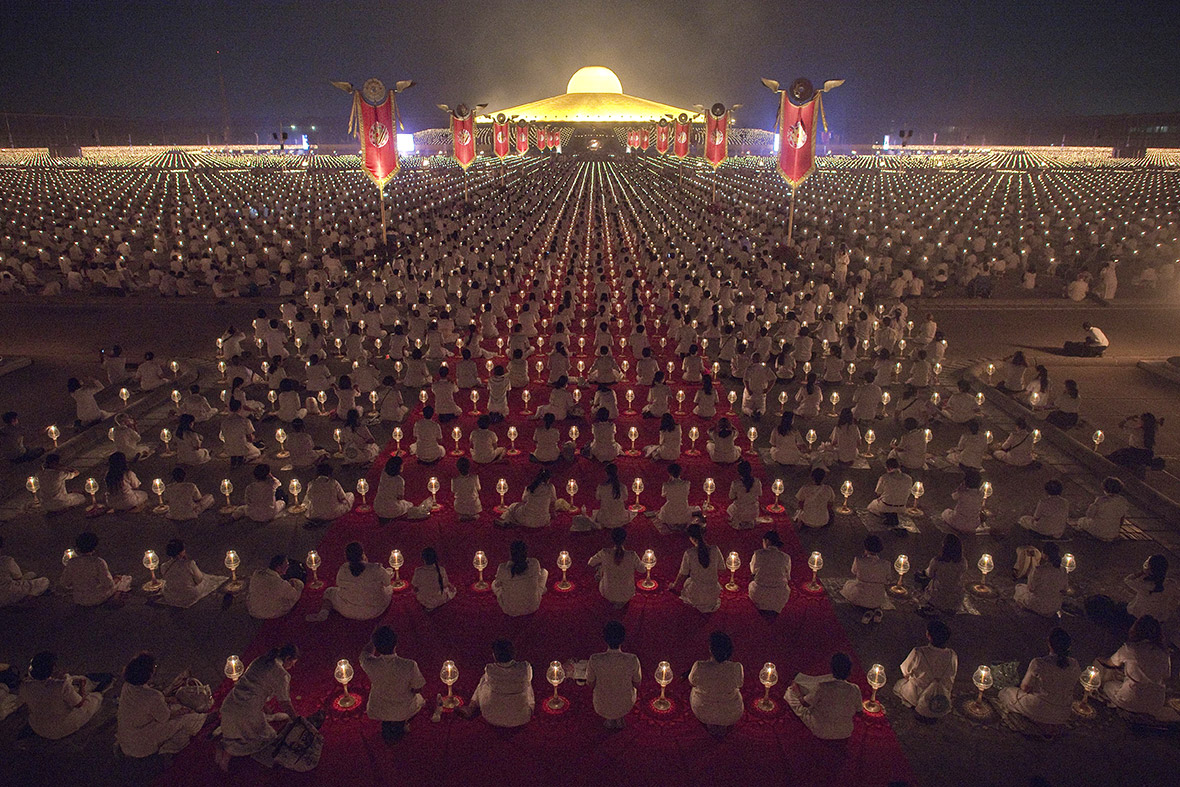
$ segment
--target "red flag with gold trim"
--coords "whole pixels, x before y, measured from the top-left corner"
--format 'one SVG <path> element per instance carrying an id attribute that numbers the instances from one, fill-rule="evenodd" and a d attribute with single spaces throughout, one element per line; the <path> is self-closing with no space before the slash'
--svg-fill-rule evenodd
<path id="1" fill-rule="evenodd" d="M 350 131 L 360 139 L 363 168 L 379 190 L 395 176 L 400 165 L 396 144 L 396 116 L 394 91 L 386 89 L 381 80 L 369 79 L 360 90 L 353 90 L 354 100 Z"/>
<path id="2" fill-rule="evenodd" d="M 511 131 L 505 115 L 500 114 L 493 121 L 493 147 L 495 155 L 501 159 L 510 155 L 512 148 L 512 144 Z"/>
<path id="3" fill-rule="evenodd" d="M 560 137 L 560 131 L 556 129 L 551 129 L 549 132 L 549 147 L 555 150 L 560 147 L 561 142 Z"/>
<path id="4" fill-rule="evenodd" d="M 688 118 L 687 114 L 682 113 L 676 121 L 675 126 L 673 144 L 673 152 L 675 156 L 682 159 L 688 156 L 690 148 L 691 132 L 691 123 Z"/>
<path id="5" fill-rule="evenodd" d="M 451 123 L 453 135 L 453 147 L 455 159 L 464 170 L 471 165 L 476 157 L 474 114 L 469 114 L 465 117 L 461 118 L 452 114 Z"/>
<path id="6" fill-rule="evenodd" d="M 715 103 L 706 116 L 706 135 L 705 158 L 712 167 L 717 168 L 727 158 L 729 113 L 721 103 Z"/>
<path id="7" fill-rule="evenodd" d="M 646 151 L 650 147 L 649 130 L 645 128 L 646 129 L 640 129 L 638 133 L 639 136 L 638 145 L 642 151 Z"/>
<path id="8" fill-rule="evenodd" d="M 524 125 L 519 125 L 514 128 L 515 133 L 516 149 L 518 154 L 523 155 L 528 152 L 529 146 L 528 126 Z"/>
<path id="9" fill-rule="evenodd" d="M 782 91 L 781 96 L 778 131 L 779 137 L 778 170 L 783 177 L 792 187 L 797 187 L 815 170 L 815 144 L 817 133 L 816 122 L 820 113 L 821 93 L 817 93 L 801 105 L 794 104 L 788 91 Z"/>
<path id="10" fill-rule="evenodd" d="M 671 128 L 665 120 L 661 119 L 656 128 L 656 150 L 662 156 L 668 152 L 671 136 Z"/>
<path id="11" fill-rule="evenodd" d="M 548 139 L 547 130 L 538 127 L 536 131 L 537 143 L 538 150 L 545 151 L 548 147 Z"/>

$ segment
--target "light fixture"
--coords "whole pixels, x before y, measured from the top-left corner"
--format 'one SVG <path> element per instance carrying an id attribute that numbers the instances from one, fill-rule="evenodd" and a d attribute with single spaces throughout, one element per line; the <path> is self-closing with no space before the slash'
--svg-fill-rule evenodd
<path id="1" fill-rule="evenodd" d="M 908 558 L 905 554 L 899 554 L 896 558 L 893 564 L 894 571 L 898 574 L 896 583 L 888 588 L 889 594 L 897 598 L 904 598 L 909 596 L 909 590 L 905 587 L 903 582 L 904 576 L 910 569 L 910 562 Z"/>
<path id="2" fill-rule="evenodd" d="M 544 707 L 551 712 L 561 712 L 568 708 L 569 702 L 559 694 L 559 686 L 566 680 L 566 672 L 560 661 L 555 660 L 550 663 L 546 673 L 546 679 L 553 688 L 554 694 L 544 701 Z"/>
<path id="3" fill-rule="evenodd" d="M 324 587 L 324 582 L 318 579 L 318 569 L 321 564 L 321 559 L 317 551 L 313 550 L 308 552 L 305 563 L 307 568 L 312 572 L 312 580 L 308 583 L 307 587 L 311 589 L 320 589 Z"/>
<path id="4" fill-rule="evenodd" d="M 440 510 L 442 507 L 437 500 L 437 494 L 441 487 L 438 477 L 431 476 L 428 480 L 427 488 L 431 495 L 430 502 L 432 512 Z"/>
<path id="5" fill-rule="evenodd" d="M 1078 716 L 1087 719 L 1093 719 L 1096 715 L 1096 710 L 1090 703 L 1090 695 L 1101 687 L 1101 673 L 1098 667 L 1090 666 L 1083 671 L 1079 679 L 1084 691 L 1083 698 L 1072 703 L 1072 709 Z"/>
<path id="6" fill-rule="evenodd" d="M 489 588 L 489 584 L 483 579 L 483 571 L 488 567 L 488 561 L 486 555 L 481 549 L 475 552 L 473 560 L 473 565 L 476 569 L 478 573 L 478 581 L 471 586 L 475 592 L 484 592 Z"/>
<path id="7" fill-rule="evenodd" d="M 812 580 L 804 585 L 805 590 L 815 593 L 822 592 L 823 588 L 818 581 L 818 572 L 822 569 L 824 564 L 822 555 L 820 551 L 813 551 L 810 555 L 807 562 L 809 567 L 813 573 Z"/>
<path id="8" fill-rule="evenodd" d="M 1077 594 L 1076 589 L 1072 587 L 1069 581 L 1070 575 L 1077 569 L 1077 564 L 1075 556 L 1071 553 L 1065 553 L 1061 558 L 1061 566 L 1066 575 L 1066 585 L 1065 594 L 1072 596 Z"/>
<path id="9" fill-rule="evenodd" d="M 656 564 L 656 555 L 652 549 L 646 549 L 641 558 L 641 562 L 646 571 L 646 576 L 637 583 L 639 588 L 648 591 L 655 590 L 658 586 L 658 582 L 651 577 L 651 570 Z"/>
<path id="10" fill-rule="evenodd" d="M 880 715 L 884 713 L 884 707 L 877 699 L 877 691 L 886 685 L 886 675 L 884 667 L 880 664 L 873 664 L 868 671 L 867 676 L 867 681 L 872 691 L 870 699 L 863 701 L 862 706 L 865 712 L 874 715 Z"/>
<path id="11" fill-rule="evenodd" d="M 302 485 L 298 478 L 292 478 L 288 484 L 288 491 L 292 496 L 293 500 L 292 505 L 288 506 L 286 510 L 290 513 L 295 514 L 300 513 L 306 510 L 306 505 L 299 503 L 299 496 L 302 491 Z"/>
<path id="12" fill-rule="evenodd" d="M 38 477 L 34 475 L 27 477 L 25 488 L 32 494 L 33 498 L 32 507 L 36 508 L 40 507 L 41 503 L 39 499 L 40 482 Z"/>
<path id="13" fill-rule="evenodd" d="M 923 516 L 924 512 L 919 505 L 919 500 L 924 494 L 924 484 L 920 481 L 915 481 L 911 487 L 910 494 L 913 498 L 913 504 L 906 509 L 906 513 L 912 516 Z"/>
<path id="14" fill-rule="evenodd" d="M 224 591 L 232 593 L 244 588 L 244 583 L 236 577 L 236 570 L 240 565 L 240 559 L 236 551 L 231 549 L 227 551 L 224 561 L 225 567 L 231 571 L 231 577 L 224 587 Z"/>
<path id="15" fill-rule="evenodd" d="M 845 480 L 842 484 L 840 490 L 844 499 L 842 505 L 836 509 L 838 513 L 846 515 L 852 513 L 852 509 L 848 506 L 848 501 L 853 493 L 853 483 L 849 480 Z"/>
<path id="16" fill-rule="evenodd" d="M 457 682 L 459 675 L 457 667 L 454 661 L 450 660 L 446 660 L 442 666 L 440 673 L 440 679 L 443 684 L 447 686 L 447 693 L 441 698 L 440 703 L 441 707 L 448 710 L 456 708 L 462 704 L 462 699 L 453 694 L 453 685 Z"/>
<path id="17" fill-rule="evenodd" d="M 232 482 L 227 478 L 221 481 L 220 488 L 220 492 L 225 496 L 226 502 L 225 506 L 219 512 L 223 514 L 231 514 L 235 512 L 235 507 L 232 503 L 230 497 L 234 489 Z"/>
<path id="18" fill-rule="evenodd" d="M 276 454 L 276 458 L 286 458 L 290 456 L 290 454 L 285 448 L 285 443 L 287 439 L 287 435 L 284 429 L 278 428 L 275 433 L 275 438 L 281 448 Z"/>
<path id="19" fill-rule="evenodd" d="M 635 496 L 635 502 L 627 507 L 630 511 L 638 513 L 645 511 L 647 508 L 640 503 L 640 496 L 644 489 L 644 482 L 642 477 L 637 476 L 633 481 L 631 488 Z"/>
<path id="20" fill-rule="evenodd" d="M 571 508 L 574 506 L 574 498 L 578 490 L 578 485 L 575 479 L 571 478 L 567 481 L 566 491 L 569 497 L 569 501 Z"/>
<path id="21" fill-rule="evenodd" d="M 706 500 L 702 506 L 702 511 L 710 511 L 714 510 L 714 506 L 711 503 L 711 495 L 716 491 L 716 485 L 714 479 L 711 477 L 707 477 L 703 483 L 703 490 L 706 496 Z"/>
<path id="22" fill-rule="evenodd" d="M 730 579 L 725 585 L 725 589 L 735 593 L 739 588 L 735 580 L 735 575 L 741 564 L 739 554 L 735 551 L 731 551 L 727 556 L 725 560 L 726 567 L 730 572 Z"/>
<path id="23" fill-rule="evenodd" d="M 46 428 L 47 435 L 52 441 L 54 450 L 58 449 L 58 440 L 60 436 L 60 429 L 55 425 L 51 425 Z"/>
<path id="24" fill-rule="evenodd" d="M 241 678 L 245 671 L 243 663 L 237 655 L 230 655 L 226 660 L 224 668 L 224 672 L 225 676 L 235 683 Z"/>
<path id="25" fill-rule="evenodd" d="M 400 569 L 404 564 L 404 557 L 399 549 L 393 549 L 390 554 L 388 562 L 390 567 L 393 571 L 393 577 L 391 581 L 391 586 L 394 591 L 403 591 L 408 585 L 407 581 L 400 578 Z"/>
<path id="26" fill-rule="evenodd" d="M 1105 437 L 1103 431 L 1099 429 L 1094 432 L 1092 436 L 1092 440 L 1095 452 L 1097 452 L 1100 446 L 1104 441 Z"/>
<path id="27" fill-rule="evenodd" d="M 87 513 L 92 515 L 98 512 L 99 508 L 96 498 L 99 486 L 95 478 L 87 478 L 84 484 L 84 491 L 91 496 L 91 504 L 87 509 Z"/>
<path id="28" fill-rule="evenodd" d="M 557 566 L 562 572 L 562 579 L 554 584 L 555 589 L 563 592 L 568 591 L 573 588 L 573 584 L 567 578 L 567 572 L 572 564 L 572 560 L 568 551 L 562 550 L 559 554 L 557 562 Z"/>
<path id="29" fill-rule="evenodd" d="M 759 681 L 764 687 L 764 695 L 753 703 L 756 709 L 765 713 L 772 713 L 776 708 L 776 703 L 770 696 L 770 689 L 777 684 L 779 678 L 775 664 L 771 662 L 766 662 L 763 666 L 759 673 Z"/>
<path id="30" fill-rule="evenodd" d="M 142 561 L 144 567 L 149 570 L 151 577 L 148 582 L 143 584 L 142 588 L 145 592 L 152 593 L 156 592 L 163 587 L 164 581 L 160 579 L 156 576 L 156 571 L 160 564 L 159 558 L 153 550 L 150 549 L 145 551 Z"/>
<path id="31" fill-rule="evenodd" d="M 973 585 L 971 589 L 974 594 L 985 597 L 989 597 L 995 595 L 995 590 L 987 582 L 987 576 L 994 568 L 994 561 L 991 555 L 987 553 L 983 553 L 977 562 L 977 567 L 981 573 L 982 581 Z"/>
<path id="32" fill-rule="evenodd" d="M 343 694 L 334 701 L 333 705 L 338 709 L 351 709 L 358 704 L 360 698 L 349 692 L 348 686 L 354 676 L 354 670 L 348 659 L 340 659 L 337 663 L 334 672 L 335 679 L 343 687 Z"/>
<path id="33" fill-rule="evenodd" d="M 993 677 L 991 668 L 987 665 L 980 665 L 972 675 L 972 680 L 978 692 L 977 698 L 964 704 L 964 710 L 973 719 L 981 721 L 990 718 L 992 714 L 991 706 L 984 701 L 984 694 L 993 684 Z"/>
<path id="34" fill-rule="evenodd" d="M 655 671 L 654 677 L 657 683 L 660 687 L 660 695 L 651 702 L 652 709 L 658 712 L 663 713 L 670 711 L 672 707 L 672 703 L 666 696 L 666 688 L 672 682 L 674 675 L 669 662 L 665 661 L 660 661 Z"/>
<path id="35" fill-rule="evenodd" d="M 167 505 L 165 505 L 161 495 L 165 489 L 165 485 L 161 478 L 155 478 L 151 483 L 151 490 L 157 495 L 158 501 L 158 505 L 153 509 L 154 513 L 161 514 L 165 513 L 169 510 Z"/>

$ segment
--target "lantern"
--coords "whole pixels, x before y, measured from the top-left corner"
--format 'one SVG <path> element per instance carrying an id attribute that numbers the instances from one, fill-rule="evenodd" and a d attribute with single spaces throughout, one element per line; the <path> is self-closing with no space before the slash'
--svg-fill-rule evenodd
<path id="1" fill-rule="evenodd" d="M 224 585 L 225 592 L 235 592 L 245 586 L 244 583 L 236 577 L 236 570 L 240 565 L 240 559 L 236 551 L 231 549 L 227 551 L 224 561 L 225 567 L 231 571 L 231 580 Z"/>
<path id="2" fill-rule="evenodd" d="M 814 429 L 809 429 L 805 435 L 805 439 L 808 444 L 809 453 L 814 450 L 814 445 L 818 438 L 817 434 Z"/>
<path id="3" fill-rule="evenodd" d="M 575 479 L 572 478 L 567 481 L 566 490 L 569 497 L 569 503 L 572 508 L 574 505 L 574 497 L 578 490 L 578 485 Z"/>
<path id="4" fill-rule="evenodd" d="M 472 389 L 470 393 L 470 398 L 472 405 L 471 415 L 476 416 L 481 414 L 478 407 L 479 397 L 479 393 L 478 389 Z"/>
<path id="5" fill-rule="evenodd" d="M 711 494 L 715 493 L 716 485 L 714 479 L 708 476 L 703 483 L 703 490 L 706 496 L 706 500 L 702 507 L 702 510 L 707 511 L 714 510 L 714 506 L 711 503 Z"/>
<path id="6" fill-rule="evenodd" d="M 739 554 L 735 551 L 731 551 L 727 556 L 725 560 L 726 567 L 730 572 L 730 579 L 725 585 L 725 589 L 735 593 L 739 588 L 735 580 L 735 575 L 741 564 Z"/>
<path id="7" fill-rule="evenodd" d="M 518 436 L 518 429 L 514 426 L 508 426 L 507 435 L 510 442 L 510 446 L 506 453 L 509 456 L 515 456 L 521 454 L 520 450 L 515 447 L 515 441 Z"/>
<path id="8" fill-rule="evenodd" d="M 646 571 L 646 577 L 638 582 L 638 587 L 646 591 L 654 590 L 659 584 L 651 578 L 651 570 L 656 564 L 656 557 L 653 549 L 646 549 L 641 557 L 641 562 Z"/>
<path id="9" fill-rule="evenodd" d="M 32 506 L 35 508 L 40 507 L 41 503 L 38 495 L 40 487 L 39 478 L 34 475 L 27 477 L 25 488 L 32 494 L 33 498 Z"/>
<path id="10" fill-rule="evenodd" d="M 165 489 L 165 485 L 161 478 L 155 478 L 151 483 L 152 492 L 156 494 L 158 499 L 158 504 L 154 509 L 154 513 L 161 514 L 168 512 L 168 506 L 163 503 L 162 494 Z"/>
<path id="11" fill-rule="evenodd" d="M 832 409 L 831 416 L 837 416 L 837 407 L 840 401 L 840 396 L 838 392 L 834 391 L 829 395 L 829 401 Z"/>
<path id="12" fill-rule="evenodd" d="M 462 429 L 458 426 L 453 427 L 451 435 L 454 442 L 454 448 L 451 452 L 451 456 L 462 456 L 463 453 L 459 446 L 460 440 L 462 436 Z"/>
<path id="13" fill-rule="evenodd" d="M 765 713 L 769 713 L 774 711 L 776 707 L 776 703 L 770 696 L 770 689 L 778 683 L 778 676 L 777 669 L 774 663 L 770 662 L 766 662 L 759 673 L 759 681 L 764 687 L 764 696 L 755 701 L 754 705 L 756 709 Z"/>
<path id="14" fill-rule="evenodd" d="M 1089 701 L 1091 694 L 1101 688 L 1101 673 L 1098 667 L 1090 666 L 1084 670 L 1079 679 L 1084 691 L 1083 698 L 1079 701 L 1075 701 L 1072 705 L 1073 711 L 1079 716 L 1086 719 L 1093 719 L 1096 715 L 1096 711 Z"/>
<path id="15" fill-rule="evenodd" d="M 746 433 L 750 444 L 747 454 L 752 456 L 756 456 L 755 444 L 758 434 L 756 427 L 751 426 Z"/>
<path id="16" fill-rule="evenodd" d="M 924 484 L 920 481 L 915 481 L 911 487 L 910 493 L 914 500 L 913 505 L 907 508 L 906 513 L 912 516 L 922 516 L 924 512 L 919 505 L 919 501 L 924 492 Z"/>
<path id="17" fill-rule="evenodd" d="M 544 707 L 551 712 L 560 712 L 568 708 L 568 701 L 559 695 L 559 687 L 566 678 L 566 672 L 560 661 L 555 660 L 550 663 L 546 673 L 546 679 L 553 688 L 553 695 L 544 701 Z"/>
<path id="18" fill-rule="evenodd" d="M 453 694 L 453 685 L 457 682 L 459 673 L 457 667 L 454 662 L 450 660 L 446 660 L 442 666 L 440 673 L 440 679 L 443 684 L 447 686 L 447 694 L 441 698 L 440 704 L 442 708 L 450 710 L 455 708 L 463 704 L 461 698 Z"/>
<path id="19" fill-rule="evenodd" d="M 359 698 L 349 692 L 348 685 L 354 677 L 354 670 L 348 659 L 340 659 L 337 663 L 334 672 L 334 676 L 337 682 L 340 683 L 343 689 L 343 694 L 334 701 L 333 705 L 339 709 L 349 709 L 354 707 L 359 703 Z"/>
<path id="20" fill-rule="evenodd" d="M 308 583 L 307 587 L 311 589 L 319 589 L 324 587 L 324 582 L 318 579 L 318 569 L 321 564 L 321 559 L 317 551 L 313 550 L 308 552 L 305 563 L 307 568 L 312 572 L 312 580 Z"/>
<path id="21" fill-rule="evenodd" d="M 660 661 L 655 671 L 654 677 L 657 683 L 660 687 L 660 693 L 659 697 L 653 700 L 651 704 L 652 709 L 661 713 L 665 713 L 672 709 L 672 704 L 670 700 L 666 698 L 666 688 L 672 682 L 674 675 L 669 662 L 665 661 Z"/>
<path id="22" fill-rule="evenodd" d="M 338 447 L 336 454 L 336 458 L 342 458 L 344 455 L 342 444 L 343 433 L 341 429 L 337 428 L 333 430 L 333 437 Z"/>
<path id="23" fill-rule="evenodd" d="M 292 478 L 288 484 L 288 491 L 292 496 L 292 504 L 287 507 L 288 513 L 296 514 L 306 510 L 306 505 L 299 503 L 299 495 L 302 491 L 302 485 L 298 478 Z"/>
<path id="24" fill-rule="evenodd" d="M 635 502 L 628 507 L 629 510 L 635 512 L 642 512 L 646 510 L 644 506 L 640 502 L 640 496 L 644 489 L 644 483 L 642 477 L 637 476 L 633 482 L 631 488 L 635 496 Z"/>
<path id="25" fill-rule="evenodd" d="M 400 578 L 400 569 L 404 564 L 404 558 L 399 549 L 393 549 L 389 555 L 388 563 L 393 572 L 393 577 L 391 581 L 391 587 L 396 591 L 402 591 L 408 586 L 408 582 Z"/>
<path id="26" fill-rule="evenodd" d="M 867 675 L 867 681 L 872 690 L 871 698 L 863 702 L 862 706 L 866 713 L 876 715 L 880 715 L 884 713 L 884 707 L 877 699 L 877 691 L 886 685 L 886 675 L 884 667 L 880 664 L 874 664 L 869 669 Z"/>
<path id="27" fill-rule="evenodd" d="M 987 583 L 987 576 L 994 568 L 994 561 L 991 555 L 987 553 L 983 553 L 977 563 L 977 567 L 981 574 L 982 581 L 972 586 L 972 592 L 981 596 L 993 596 L 995 593 L 994 589 Z"/>
<path id="28" fill-rule="evenodd" d="M 149 549 L 145 551 L 142 561 L 144 567 L 148 569 L 150 573 L 150 577 L 149 581 L 143 584 L 142 588 L 145 592 L 152 593 L 156 592 L 162 588 L 164 584 L 163 580 L 157 578 L 156 573 L 160 563 L 158 556 L 154 551 Z"/>
<path id="29" fill-rule="evenodd" d="M 1061 566 L 1066 575 L 1066 585 L 1065 594 L 1072 596 L 1077 594 L 1076 589 L 1072 587 L 1069 581 L 1070 575 L 1077 569 L 1076 557 L 1071 553 L 1065 553 L 1061 558 Z"/>
<path id="30" fill-rule="evenodd" d="M 525 388 L 522 393 L 522 397 L 523 405 L 522 414 L 526 415 L 530 415 L 533 411 L 529 409 L 529 403 L 531 396 L 529 389 Z"/>
<path id="31" fill-rule="evenodd" d="M 771 485 L 771 490 L 775 497 L 774 502 L 766 507 L 767 511 L 773 513 L 781 513 L 785 511 L 785 507 L 780 502 L 781 494 L 785 491 L 785 487 L 781 478 L 777 478 Z"/>
<path id="32" fill-rule="evenodd" d="M 990 706 L 984 700 L 984 693 L 993 686 L 993 676 L 990 666 L 982 665 L 977 668 L 972 677 L 973 682 L 978 692 L 977 698 L 966 703 L 963 708 L 971 717 L 977 720 L 989 719 L 992 713 Z"/>
<path id="33" fill-rule="evenodd" d="M 128 406 L 128 402 L 130 397 L 130 391 L 126 388 L 121 388 L 118 393 L 120 399 L 122 400 L 124 410 Z"/>
<path id="34" fill-rule="evenodd" d="M 567 578 L 567 570 L 571 567 L 572 563 L 570 555 L 568 551 L 562 550 L 559 554 L 557 565 L 562 572 L 562 579 L 555 584 L 555 589 L 563 592 L 572 589 L 573 583 L 569 582 Z"/>
<path id="35" fill-rule="evenodd" d="M 852 480 L 845 480 L 840 487 L 840 491 L 844 499 L 842 506 L 837 508 L 837 512 L 843 514 L 850 514 L 853 510 L 849 507 L 848 500 L 852 495 L 854 490 Z"/>
<path id="36" fill-rule="evenodd" d="M 823 588 L 818 581 L 818 573 L 822 568 L 824 564 L 821 552 L 817 551 L 813 551 L 809 557 L 807 562 L 809 567 L 813 573 L 812 579 L 803 587 L 807 590 L 814 593 L 822 592 Z"/>
<path id="37" fill-rule="evenodd" d="M 630 415 L 634 415 L 636 412 L 632 406 L 635 396 L 633 389 L 627 389 L 624 396 L 627 403 L 627 409 L 625 410 L 625 414 Z"/>
<path id="38" fill-rule="evenodd" d="M 395 449 L 391 456 L 401 456 L 402 452 L 400 448 L 400 443 L 403 438 L 403 433 L 401 427 L 395 427 L 392 431 L 392 438 L 395 443 Z"/>
<path id="39" fill-rule="evenodd" d="M 284 429 L 278 428 L 275 433 L 275 438 L 281 448 L 276 454 L 276 458 L 286 458 L 290 456 L 290 454 L 285 448 L 285 443 L 287 439 L 287 435 Z"/>
<path id="40" fill-rule="evenodd" d="M 904 576 L 910 569 L 910 562 L 908 558 L 905 554 L 899 554 L 896 558 L 893 565 L 894 570 L 898 575 L 896 583 L 888 589 L 889 594 L 897 598 L 903 598 L 909 596 L 909 591 L 903 584 Z"/>
<path id="41" fill-rule="evenodd" d="M 686 396 L 685 391 L 681 389 L 677 391 L 676 397 L 678 404 L 677 415 L 683 415 L 683 404 L 685 400 Z"/>
<path id="42" fill-rule="evenodd" d="M 244 673 L 245 669 L 242 660 L 236 655 L 232 655 L 227 658 L 224 668 L 224 673 L 227 678 L 236 683 Z"/>
<path id="43" fill-rule="evenodd" d="M 478 581 L 472 585 L 474 591 L 481 592 L 486 591 L 490 585 L 483 579 L 483 572 L 489 564 L 486 555 L 481 549 L 475 552 L 473 560 L 473 565 L 476 569 L 478 573 Z"/>
<path id="44" fill-rule="evenodd" d="M 91 503 L 87 510 L 88 513 L 93 513 L 98 510 L 96 495 L 99 489 L 99 486 L 95 478 L 87 478 L 84 487 L 85 492 L 91 496 Z"/>
<path id="45" fill-rule="evenodd" d="M 366 496 L 370 488 L 369 483 L 366 478 L 362 477 L 357 480 L 356 490 L 361 499 L 361 503 L 357 510 L 361 512 L 368 512 L 373 509 L 367 502 Z"/>
<path id="46" fill-rule="evenodd" d="M 60 431 L 56 425 L 51 425 L 46 428 L 47 435 L 53 443 L 53 448 L 55 451 L 58 447 L 58 440 L 60 436 Z"/>
<path id="47" fill-rule="evenodd" d="M 1091 439 L 1093 443 L 1094 449 L 1097 452 L 1100 445 L 1104 442 L 1105 437 L 1102 430 L 1096 430 L 1093 434 Z"/>
<path id="48" fill-rule="evenodd" d="M 726 397 L 729 404 L 731 415 L 735 412 L 734 408 L 737 398 L 737 392 L 732 390 L 728 392 L 727 397 Z"/>
<path id="49" fill-rule="evenodd" d="M 867 448 L 863 456 L 870 458 L 874 456 L 872 446 L 876 438 L 874 430 L 870 428 L 865 431 L 864 438 Z"/>

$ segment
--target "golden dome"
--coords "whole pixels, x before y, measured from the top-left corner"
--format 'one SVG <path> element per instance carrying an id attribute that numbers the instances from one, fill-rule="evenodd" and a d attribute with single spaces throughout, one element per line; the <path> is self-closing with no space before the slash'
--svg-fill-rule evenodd
<path id="1" fill-rule="evenodd" d="M 574 93 L 605 93 L 622 94 L 623 92 L 620 80 L 614 72 L 608 68 L 600 66 L 588 66 L 580 69 L 572 76 L 567 85 L 567 94 Z"/>

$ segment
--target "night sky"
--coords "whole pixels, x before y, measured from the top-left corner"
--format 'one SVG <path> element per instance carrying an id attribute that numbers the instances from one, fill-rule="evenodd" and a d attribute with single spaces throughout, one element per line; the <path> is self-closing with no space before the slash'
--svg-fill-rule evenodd
<path id="1" fill-rule="evenodd" d="M 996 116 L 1180 111 L 1180 15 L 1171 3 L 987 2 L 914 2 L 868 5 L 847 0 L 776 2 L 737 0 L 531 0 L 361 2 L 356 0 L 265 2 L 89 2 L 1 0 L 0 112 L 175 118 L 220 118 L 214 51 L 221 50 L 230 116 L 236 119 L 285 116 L 347 119 L 348 99 L 328 85 L 326 80 L 415 79 L 419 84 L 402 98 L 401 109 L 409 131 L 444 124 L 435 103 L 488 103 L 491 109 L 561 93 L 570 75 L 582 65 L 606 65 L 620 76 L 625 92 L 677 105 L 743 102 L 740 125 L 772 126 L 775 100 L 758 82 L 763 75 L 786 83 L 797 76 L 848 81 L 825 102 L 830 124 L 851 133 L 951 124 Z"/>

